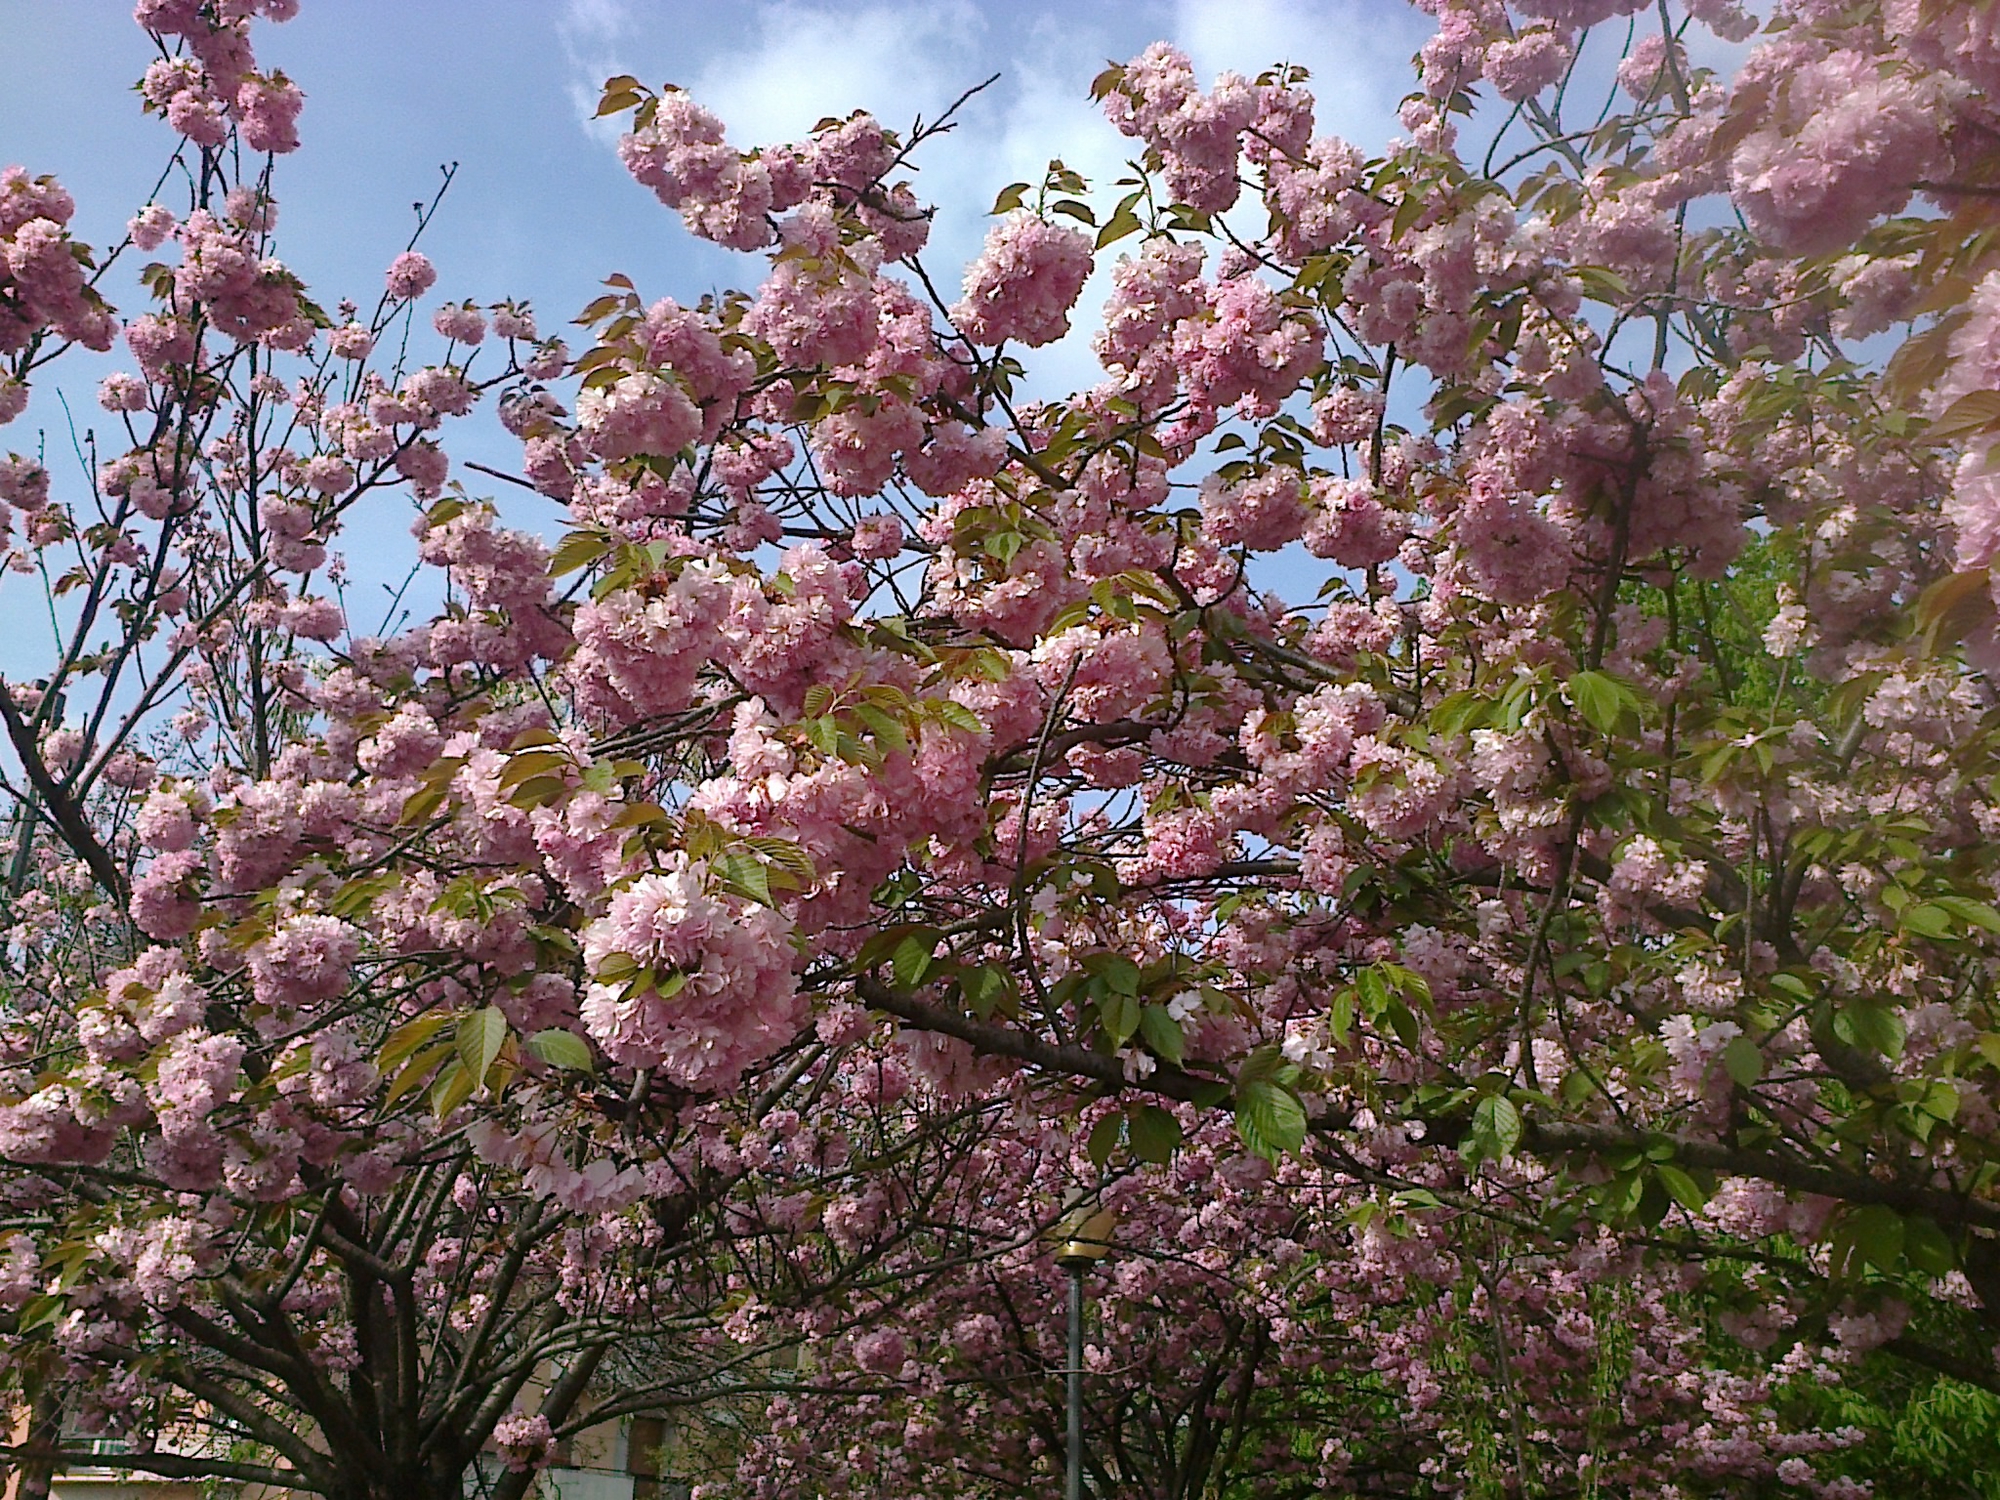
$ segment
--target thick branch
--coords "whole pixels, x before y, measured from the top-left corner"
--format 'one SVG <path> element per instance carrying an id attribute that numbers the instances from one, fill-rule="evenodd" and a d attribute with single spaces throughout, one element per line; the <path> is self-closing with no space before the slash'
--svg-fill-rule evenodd
<path id="1" fill-rule="evenodd" d="M 966 1042 L 983 1054 L 1009 1057 L 1057 1075 L 1088 1079 L 1113 1093 L 1131 1086 L 1120 1063 L 1114 1058 L 1077 1045 L 1050 1042 L 1006 1026 L 985 1022 L 964 1014 L 935 1007 L 892 990 L 865 974 L 856 980 L 856 992 L 871 1007 L 891 1015 L 921 1030 L 949 1035 Z M 1163 1062 L 1138 1088 L 1181 1102 L 1211 1101 L 1220 1081 L 1205 1080 Z"/>

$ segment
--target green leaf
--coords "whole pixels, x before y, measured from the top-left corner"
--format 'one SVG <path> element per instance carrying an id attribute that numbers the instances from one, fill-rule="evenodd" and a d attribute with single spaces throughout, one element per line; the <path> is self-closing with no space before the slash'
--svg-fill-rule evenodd
<path id="1" fill-rule="evenodd" d="M 440 1010 L 425 1013 L 395 1029 L 385 1041 L 377 1060 L 377 1066 L 383 1074 L 393 1073 L 397 1068 L 435 1035 L 452 1018 L 449 1012 Z"/>
<path id="2" fill-rule="evenodd" d="M 1622 712 L 1628 703 L 1627 691 L 1613 677 L 1601 671 L 1587 670 L 1574 674 L 1567 684 L 1570 700 L 1587 721 L 1601 733 L 1610 734 L 1615 728 Z"/>
<path id="3" fill-rule="evenodd" d="M 975 734 L 983 732 L 986 726 L 976 713 L 967 707 L 953 700 L 936 700 L 935 715 L 938 722 L 948 727 Z"/>
<path id="4" fill-rule="evenodd" d="M 1123 1046 L 1137 1031 L 1141 1023 L 1142 1008 L 1134 996 L 1114 992 L 1102 1000 L 1100 1007 L 1100 1017 L 1103 1028 L 1114 1046 Z"/>
<path id="5" fill-rule="evenodd" d="M 1904 1222 L 1903 1253 L 1907 1261 L 1918 1270 L 1935 1277 L 1945 1275 L 1957 1267 L 1958 1257 L 1952 1241 L 1933 1220 L 1926 1217 L 1912 1217 Z"/>
<path id="6" fill-rule="evenodd" d="M 1923 1086 L 1921 1097 L 1915 1102 L 1915 1108 L 1935 1120 L 1948 1123 L 1955 1119 L 1962 1101 L 1958 1089 L 1948 1080 L 1936 1079 Z"/>
<path id="7" fill-rule="evenodd" d="M 1621 304 L 1631 297 L 1630 287 L 1622 277 L 1605 267 L 1585 265 L 1572 268 L 1572 274 L 1587 297 L 1609 305 Z"/>
<path id="8" fill-rule="evenodd" d="M 1932 442 L 1943 443 L 1986 433 L 2000 426 L 2000 391 L 1983 390 L 1972 392 L 1958 399 L 1928 427 L 1925 435 Z"/>
<path id="9" fill-rule="evenodd" d="M 578 531 L 569 533 L 558 546 L 550 559 L 549 570 L 551 577 L 560 577 L 583 568 L 596 561 L 609 549 L 610 541 L 597 532 Z"/>
<path id="10" fill-rule="evenodd" d="M 1092 1163 L 1101 1169 L 1105 1166 L 1116 1146 L 1125 1123 L 1124 1115 L 1114 1112 L 1107 1115 L 1098 1122 L 1091 1132 L 1086 1145 L 1087 1154 Z"/>
<path id="11" fill-rule="evenodd" d="M 1184 1052 L 1184 1039 L 1182 1027 L 1161 1005 L 1148 1004 L 1141 1009 L 1139 1031 L 1148 1048 L 1156 1055 L 1177 1066 L 1182 1064 Z"/>
<path id="12" fill-rule="evenodd" d="M 459 1020 L 455 1035 L 455 1050 L 470 1079 L 471 1088 L 483 1084 L 508 1035 L 508 1024 L 504 1013 L 496 1007 L 488 1006 L 464 1016 Z"/>
<path id="13" fill-rule="evenodd" d="M 724 853 L 712 861 L 711 865 L 725 885 L 741 895 L 762 905 L 773 905 L 769 874 L 761 860 L 746 850 L 736 849 Z"/>
<path id="14" fill-rule="evenodd" d="M 1139 993 L 1141 976 L 1138 966 L 1129 958 L 1121 954 L 1112 954 L 1103 963 L 1101 971 L 1111 989 L 1116 993 L 1128 996 L 1135 996 Z"/>
<path id="15" fill-rule="evenodd" d="M 1673 1200 L 1691 1213 L 1700 1212 L 1707 1200 L 1707 1196 L 1694 1179 L 1682 1169 L 1671 1164 L 1659 1164 L 1653 1169 L 1661 1184 Z"/>
<path id="16" fill-rule="evenodd" d="M 1754 1085 L 1764 1074 L 1764 1060 L 1760 1049 L 1749 1036 L 1740 1035 L 1731 1039 L 1723 1050 L 1722 1057 L 1725 1070 L 1730 1078 L 1740 1087 L 1747 1089 Z"/>
<path id="17" fill-rule="evenodd" d="M 593 1069 L 593 1057 L 589 1045 L 568 1030 L 549 1029 L 538 1032 L 527 1038 L 526 1045 L 531 1053 L 549 1066 L 567 1071 L 588 1072 Z"/>
<path id="18" fill-rule="evenodd" d="M 911 990 L 921 984 L 934 967 L 939 935 L 927 928 L 908 932 L 897 944 L 890 957 L 892 977 L 897 988 Z"/>
<path id="19" fill-rule="evenodd" d="M 1394 998 L 1384 1009 L 1384 1015 L 1397 1039 L 1408 1049 L 1417 1050 L 1421 1039 L 1421 1035 L 1417 1019 L 1411 1008 L 1399 998 Z"/>
<path id="20" fill-rule="evenodd" d="M 1899 1059 L 1902 1053 L 1906 1030 L 1902 1019 L 1888 1007 L 1859 999 L 1848 1001 L 1834 1018 L 1834 1029 L 1836 1036 L 1854 1046 L 1881 1054 L 1892 1061 Z"/>
<path id="21" fill-rule="evenodd" d="M 1471 1129 L 1466 1139 L 1464 1154 L 1471 1159 L 1499 1160 L 1509 1155 L 1518 1143 L 1522 1132 L 1522 1121 L 1517 1106 L 1503 1094 L 1492 1094 L 1481 1100 L 1475 1110 Z"/>
<path id="22" fill-rule="evenodd" d="M 997 1011 L 1012 1015 L 1015 1009 L 1013 984 L 1006 971 L 995 965 L 980 965 L 964 972 L 961 978 L 961 989 L 968 1007 L 981 1019 L 989 1019 Z"/>
<path id="23" fill-rule="evenodd" d="M 1909 907 L 1901 915 L 1901 925 L 1904 930 L 1926 938 L 1941 940 L 1952 938 L 1955 930 L 1951 914 L 1940 905 L 1926 902 Z"/>
<path id="24" fill-rule="evenodd" d="M 444 1068 L 433 1083 L 429 1094 L 434 1114 L 440 1121 L 448 1116 L 471 1096 L 477 1085 L 472 1075 L 457 1059 L 452 1059 Z"/>
<path id="25" fill-rule="evenodd" d="M 1855 1247 L 1868 1263 L 1885 1272 L 1891 1272 L 1896 1268 L 1903 1255 L 1905 1237 L 1905 1223 L 1895 1211 L 1880 1203 L 1860 1206 L 1850 1217 L 1848 1225 Z"/>
<path id="26" fill-rule="evenodd" d="M 1962 923 L 2000 935 L 2000 910 L 1990 905 L 1959 896 L 1938 896 L 1931 904 L 1942 909 Z"/>
<path id="27" fill-rule="evenodd" d="M 399 815 L 399 825 L 409 826 L 425 822 L 443 806 L 448 796 L 448 784 L 439 783 L 420 788 L 405 801 Z"/>
<path id="28" fill-rule="evenodd" d="M 1285 1060 L 1278 1044 L 1268 1043 L 1254 1049 L 1245 1056 L 1237 1068 L 1236 1079 L 1239 1090 L 1257 1082 L 1275 1081 L 1285 1066 Z"/>
<path id="29" fill-rule="evenodd" d="M 1771 987 L 1800 1000 L 1810 1000 L 1816 992 L 1814 986 L 1795 974 L 1781 971 L 1772 974 L 1770 981 Z"/>
<path id="30" fill-rule="evenodd" d="M 1378 1018 L 1389 1003 L 1389 988 L 1385 978 L 1378 968 L 1372 966 L 1360 971 L 1356 978 L 1356 987 L 1362 1006 L 1362 1013 L 1370 1022 Z"/>
<path id="31" fill-rule="evenodd" d="M 33 1299 L 22 1307 L 15 1325 L 16 1336 L 31 1332 L 38 1328 L 59 1322 L 67 1308 L 66 1299 L 56 1296 L 44 1295 Z"/>
<path id="32" fill-rule="evenodd" d="M 1143 226 L 1139 218 L 1128 208 L 1120 208 L 1099 231 L 1095 241 L 1095 248 L 1102 249 L 1131 234 L 1140 230 Z"/>
<path id="33" fill-rule="evenodd" d="M 1030 184 L 1023 182 L 1015 182 L 1003 188 L 996 198 L 990 213 L 995 216 L 1013 211 L 1021 207 Z"/>
<path id="34" fill-rule="evenodd" d="M 1336 1049 L 1343 1049 L 1349 1044 L 1356 1012 L 1357 995 L 1353 988 L 1338 991 L 1329 1006 L 1328 1023 L 1329 1038 Z"/>
<path id="35" fill-rule="evenodd" d="M 1274 1082 L 1255 1079 L 1238 1085 L 1236 1119 L 1239 1136 L 1250 1151 L 1275 1161 L 1280 1155 L 1298 1150 L 1304 1140 L 1308 1121 L 1302 1103 L 1290 1090 Z"/>
<path id="36" fill-rule="evenodd" d="M 1145 1104 L 1130 1111 L 1127 1117 L 1128 1138 L 1134 1155 L 1149 1163 L 1164 1165 L 1170 1162 L 1182 1139 L 1182 1132 L 1178 1121 L 1170 1111 L 1157 1105 Z"/>
<path id="37" fill-rule="evenodd" d="M 442 1062 L 451 1057 L 452 1047 L 450 1043 L 439 1043 L 420 1051 L 407 1062 L 392 1082 L 384 1097 L 383 1106 L 386 1110 L 422 1085 Z"/>

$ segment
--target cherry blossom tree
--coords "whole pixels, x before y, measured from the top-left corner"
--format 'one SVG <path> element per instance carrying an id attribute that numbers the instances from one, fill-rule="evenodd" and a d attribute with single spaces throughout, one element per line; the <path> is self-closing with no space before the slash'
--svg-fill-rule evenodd
<path id="1" fill-rule="evenodd" d="M 685 305 L 612 273 L 573 352 L 516 303 L 433 302 L 439 273 L 412 242 L 368 298 L 325 309 L 275 256 L 279 158 L 296 147 L 303 93 L 252 48 L 293 0 L 143 0 L 136 18 L 160 46 L 139 93 L 180 142 L 156 193 L 103 256 L 72 239 L 69 195 L 21 168 L 0 177 L 0 420 L 15 421 L 73 348 L 130 354 L 75 474 L 17 454 L 0 465 L 8 590 L 50 621 L 46 670 L 0 690 L 10 822 L 0 1026 L 0 1372 L 34 1419 L 10 1455 L 45 1490 L 67 1425 L 192 1435 L 132 1466 L 360 1497 L 459 1492 L 484 1451 L 512 1500 L 568 1434 L 613 1418 L 778 1393 L 743 1477 L 771 1487 L 802 1462 L 800 1413 L 875 1403 L 848 1481 L 1000 1488 L 1034 1481 L 1049 1272 L 1036 1236 L 1081 1192 L 1146 1202 L 1108 1328 L 1183 1309 L 1190 1331 L 1118 1367 L 1112 1483 L 1189 1496 L 1239 1478 L 1462 1488 L 1467 1463 L 1528 1494 L 1596 1465 L 1628 1493 L 1746 1483 L 1845 1498 L 1835 1427 L 1778 1413 L 1784 1392 L 1875 1351 L 2000 1392 L 2000 1202 L 1995 1202 L 1994 601 L 1995 37 L 1980 9 L 1895 0 L 1861 13 L 1790 0 L 1761 23 L 1727 0 L 1441 0 L 1396 142 L 1326 137 L 1298 69 L 1201 82 L 1168 45 L 1104 71 L 1095 92 L 1135 153 L 1127 179 L 1010 184 L 956 297 L 923 259 L 931 219 L 906 174 L 940 120 L 899 135 L 864 113 L 748 150 L 682 90 L 609 80 L 623 164 L 697 235 L 767 262 L 757 289 Z M 414 622 L 352 619 L 338 538 L 357 513 L 415 501 Z M 1099 270 L 1098 385 L 1030 401 L 1029 352 L 1072 335 Z M 452 466 L 448 429 L 489 407 L 522 447 L 518 475 Z M 485 478 L 541 519 L 509 527 Z M 1617 1421 L 1577 1413 L 1610 1380 Z"/>
<path id="2" fill-rule="evenodd" d="M 1589 1493 L 1647 1495 L 1780 1492 L 1802 1472 L 1832 1491 L 1863 1431 L 1829 1410 L 1815 1423 L 1805 1393 L 1851 1382 L 1853 1358 L 1810 1339 L 1767 1361 L 1715 1327 L 1683 1271 L 1602 1229 L 1558 1242 L 1501 1213 L 1444 1213 L 1420 1194 L 1380 1201 L 1350 1174 L 1244 1153 L 1228 1121 L 1182 1105 L 1189 1138 L 1171 1163 L 1115 1171 L 1094 1200 L 1117 1213 L 1109 1256 L 1091 1273 L 1086 1462 L 1093 1493 L 1135 1496 Z M 905 1282 L 848 1335 L 816 1339 L 813 1368 L 693 1449 L 715 1472 L 702 1494 L 1037 1495 L 1061 1482 L 1064 1277 L 1043 1244 L 1026 1244 L 910 1296 Z M 989 1235 L 1002 1240 L 1020 1203 L 1059 1200 L 1093 1175 L 1076 1137 L 1040 1123 L 987 1159 Z M 1417 1151 L 1381 1138 L 1376 1149 L 1412 1161 Z"/>

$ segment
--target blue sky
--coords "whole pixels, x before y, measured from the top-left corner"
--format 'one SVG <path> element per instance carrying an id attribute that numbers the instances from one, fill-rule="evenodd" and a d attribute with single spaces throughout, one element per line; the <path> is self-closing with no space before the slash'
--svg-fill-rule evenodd
<path id="1" fill-rule="evenodd" d="M 440 162 L 458 161 L 458 178 L 425 245 L 441 268 L 440 296 L 530 297 L 549 326 L 571 317 L 611 270 L 631 274 L 645 294 L 681 297 L 756 278 L 755 262 L 693 241 L 615 162 L 613 131 L 588 121 L 600 80 L 618 71 L 685 86 L 723 115 L 738 145 L 797 138 L 820 117 L 862 106 L 901 127 L 994 71 L 1004 75 L 969 111 L 963 132 L 926 153 L 917 185 L 942 211 L 932 253 L 933 273 L 952 283 L 984 233 L 983 212 L 1007 180 L 1035 177 L 1052 154 L 1107 179 L 1117 176 L 1127 147 L 1087 101 L 1088 82 L 1107 58 L 1125 59 L 1162 35 L 1187 47 L 1205 76 L 1229 67 L 1251 72 L 1283 57 L 1312 68 L 1324 126 L 1375 149 L 1388 138 L 1427 20 L 1399 0 L 1149 0 L 1092 6 L 1033 0 L 757 0 L 736 4 L 628 0 L 307 0 L 296 21 L 258 28 L 261 59 L 285 68 L 307 92 L 303 150 L 280 163 L 281 253 L 328 306 L 343 293 L 372 299 L 383 267 L 409 232 L 411 202 L 434 189 Z M 116 239 L 171 146 L 165 125 L 142 117 L 130 89 L 150 53 L 123 0 L 0 0 L 9 86 L 0 92 L 0 162 L 56 173 L 79 199 L 79 232 L 96 243 Z"/>
<path id="2" fill-rule="evenodd" d="M 916 190 L 941 209 L 926 262 L 948 289 L 981 242 L 995 191 L 1060 156 L 1108 190 L 1131 149 L 1088 101 L 1088 84 L 1107 59 L 1127 59 L 1161 36 L 1185 47 L 1205 80 L 1225 68 L 1253 73 L 1281 59 L 1310 68 L 1322 126 L 1376 153 L 1398 131 L 1394 115 L 1430 22 L 1402 0 L 1143 0 L 1099 5 L 1027 0 L 765 0 L 726 4 L 647 0 L 308 0 L 292 23 L 257 26 L 260 62 L 281 67 L 306 91 L 302 149 L 278 164 L 279 253 L 329 309 L 343 295 L 370 305 L 413 224 L 411 204 L 435 191 L 441 162 L 458 163 L 456 181 L 422 245 L 441 270 L 434 298 L 528 298 L 546 331 L 558 331 L 616 270 L 630 275 L 648 300 L 756 284 L 762 263 L 697 241 L 617 164 L 614 129 L 591 119 L 602 79 L 617 72 L 684 86 L 722 115 L 739 147 L 799 138 L 821 117 L 864 106 L 900 129 L 994 72 L 1003 76 L 967 109 L 961 131 L 926 148 Z M 56 174 L 78 199 L 77 234 L 95 245 L 113 244 L 148 193 L 175 140 L 162 122 L 142 116 L 131 87 L 153 55 L 125 0 L 0 0 L 8 85 L 0 91 L 0 163 Z M 40 381 L 28 413 L 0 433 L 0 450 L 30 451 L 43 430 L 58 486 L 74 479 L 55 390 L 66 390 L 79 425 L 103 420 L 92 399 L 96 379 L 130 360 L 82 358 Z M 343 545 L 363 590 L 400 581 L 409 557 L 406 514 L 357 517 Z M 1100 273 L 1063 344 L 1039 352 L 1036 383 L 1071 389 L 1098 378 L 1087 342 L 1104 281 Z M 489 419 L 453 430 L 454 455 L 513 468 L 518 448 Z M 548 532 L 560 524 L 553 510 L 515 492 L 502 497 L 511 520 Z M 127 274 L 105 288 L 129 316 L 144 304 Z M 0 671 L 20 672 L 23 641 L 0 648 Z M 0 608 L 10 615 L 29 603 L 18 579 Z M 459 469 L 479 493 L 496 488 Z"/>

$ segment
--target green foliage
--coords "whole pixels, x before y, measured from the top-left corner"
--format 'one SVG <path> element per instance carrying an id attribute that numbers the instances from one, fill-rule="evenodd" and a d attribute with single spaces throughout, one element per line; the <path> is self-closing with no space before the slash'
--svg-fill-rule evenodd
<path id="1" fill-rule="evenodd" d="M 1870 1354 L 1844 1383 L 1801 1382 L 1788 1397 L 1809 1420 L 1830 1427 L 1851 1426 L 1866 1434 L 1860 1444 L 1820 1463 L 1823 1470 L 1874 1484 L 1876 1496 L 1896 1500 L 2000 1500 L 2000 1396 L 1911 1366 L 1891 1355 Z"/>

